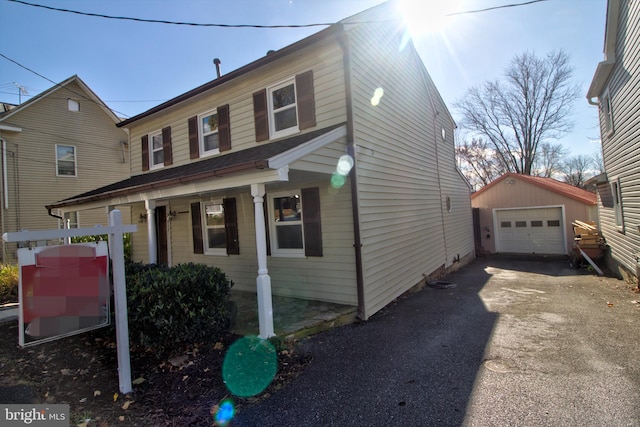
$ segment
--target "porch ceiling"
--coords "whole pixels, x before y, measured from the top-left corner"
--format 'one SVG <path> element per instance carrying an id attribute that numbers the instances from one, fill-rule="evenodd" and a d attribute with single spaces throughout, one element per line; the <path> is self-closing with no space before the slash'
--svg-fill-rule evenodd
<path id="1" fill-rule="evenodd" d="M 282 140 L 235 152 L 153 172 L 134 176 L 124 180 L 47 205 L 46 209 L 55 209 L 81 205 L 110 204 L 120 204 L 168 196 L 183 195 L 210 190 L 218 187 L 246 185 L 256 180 L 263 182 L 285 180 L 281 173 L 288 171 L 288 164 L 303 157 L 324 146 L 346 135 L 346 126 L 342 123 Z M 221 178 L 228 177 L 235 179 L 233 185 L 217 183 L 212 186 L 206 182 L 213 178 Z"/>

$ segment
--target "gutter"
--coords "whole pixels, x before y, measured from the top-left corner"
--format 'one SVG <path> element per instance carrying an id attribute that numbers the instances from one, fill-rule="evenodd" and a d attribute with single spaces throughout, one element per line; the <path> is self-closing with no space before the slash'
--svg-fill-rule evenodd
<path id="1" fill-rule="evenodd" d="M 56 208 L 82 204 L 93 201 L 104 200 L 123 195 L 129 195 L 133 191 L 138 192 L 157 189 L 204 179 L 208 178 L 221 177 L 228 174 L 243 171 L 254 169 L 264 169 L 268 168 L 268 161 L 264 160 L 258 160 L 244 163 L 225 168 L 204 172 L 186 177 L 171 178 L 160 182 L 150 183 L 120 189 L 89 196 L 63 201 L 45 206 L 46 209 L 50 210 Z"/>
<path id="2" fill-rule="evenodd" d="M 360 231 L 360 222 L 358 200 L 358 192 L 356 168 L 357 164 L 356 159 L 356 149 L 354 135 L 354 119 L 352 93 L 352 81 L 350 55 L 351 57 L 350 40 L 348 35 L 344 30 L 343 24 L 339 24 L 341 31 L 338 37 L 338 42 L 343 51 L 343 62 L 345 85 L 346 113 L 347 117 L 347 153 L 353 158 L 353 166 L 349 172 L 351 194 L 353 225 L 356 274 L 357 297 L 358 303 L 357 317 L 362 320 L 367 320 L 365 305 L 363 264 L 362 259 L 362 243 Z"/>

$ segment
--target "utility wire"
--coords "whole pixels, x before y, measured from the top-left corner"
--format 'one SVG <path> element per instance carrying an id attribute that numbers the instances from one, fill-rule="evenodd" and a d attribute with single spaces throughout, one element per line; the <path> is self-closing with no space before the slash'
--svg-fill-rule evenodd
<path id="1" fill-rule="evenodd" d="M 335 25 L 332 23 L 291 24 L 287 25 L 267 25 L 245 24 L 198 23 L 140 18 L 107 15 L 53 7 L 49 6 L 31 3 L 21 0 L 6 0 L 8 1 L 34 7 L 42 8 L 55 11 L 108 19 L 136 21 L 137 22 L 156 23 L 174 25 L 201 27 L 241 28 L 256 28 L 267 29 L 290 28 L 304 28 Z M 465 11 L 450 13 L 443 16 L 451 16 L 478 13 L 494 10 L 513 7 L 528 5 L 549 0 L 533 0 L 525 2 L 503 5 L 482 9 Z M 379 23 L 388 21 L 362 21 L 357 23 Z"/>
<path id="2" fill-rule="evenodd" d="M 1 57 L 32 73 L 50 82 L 56 86 L 66 90 L 71 93 L 88 101 L 93 102 L 99 105 L 105 105 L 99 103 L 83 94 L 74 91 L 68 88 L 63 86 L 58 83 L 39 73 L 33 70 L 10 58 L 0 52 L 0 57 Z M 113 109 L 109 109 L 121 116 L 128 117 L 128 115 Z M 8 1 L 14 1 L 10 0 Z"/>

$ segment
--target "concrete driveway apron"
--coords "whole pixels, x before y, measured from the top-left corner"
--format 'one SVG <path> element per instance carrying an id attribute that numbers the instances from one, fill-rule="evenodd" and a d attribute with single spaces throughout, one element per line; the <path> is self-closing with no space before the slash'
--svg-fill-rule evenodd
<path id="1" fill-rule="evenodd" d="M 565 258 L 530 258 L 490 257 L 480 259 L 442 279 L 456 284 L 456 288 L 438 289 L 428 287 L 400 299 L 366 322 L 338 328 L 303 340 L 300 351 L 309 353 L 313 359 L 300 376 L 285 388 L 253 405 L 240 407 L 232 424 L 238 426 L 634 426 L 640 425 L 640 303 L 640 295 L 631 291 L 632 285 L 619 280 L 572 269 Z"/>

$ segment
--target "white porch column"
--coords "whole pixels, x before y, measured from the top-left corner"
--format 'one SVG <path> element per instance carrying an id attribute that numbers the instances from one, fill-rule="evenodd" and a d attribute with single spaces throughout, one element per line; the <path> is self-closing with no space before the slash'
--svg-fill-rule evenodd
<path id="1" fill-rule="evenodd" d="M 147 224 L 148 246 L 148 252 L 149 264 L 157 264 L 157 245 L 156 226 L 155 211 L 156 205 L 154 200 L 145 200 L 145 205 L 147 217 Z"/>
<path id="2" fill-rule="evenodd" d="M 267 267 L 267 257 L 266 236 L 264 212 L 263 204 L 264 204 L 265 184 L 251 184 L 251 193 L 253 197 L 255 212 L 255 220 L 256 240 L 258 267 L 258 275 L 256 280 L 257 286 L 257 295 L 260 333 L 259 338 L 266 339 L 270 337 L 275 336 L 273 322 L 272 296 L 271 289 L 271 282 Z"/>

